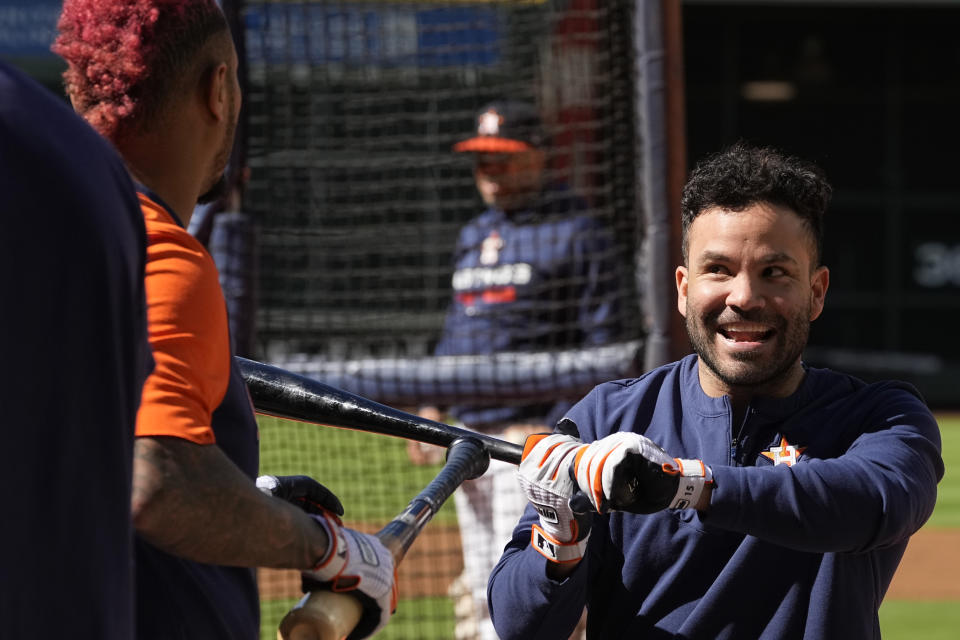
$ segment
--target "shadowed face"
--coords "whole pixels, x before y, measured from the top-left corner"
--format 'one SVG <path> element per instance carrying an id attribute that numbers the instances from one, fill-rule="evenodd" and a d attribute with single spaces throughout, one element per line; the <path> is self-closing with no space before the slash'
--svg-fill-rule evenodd
<path id="1" fill-rule="evenodd" d="M 475 159 L 475 175 L 476 185 L 481 197 L 486 205 L 496 207 L 506 211 L 516 210 L 530 205 L 538 196 L 541 190 L 544 164 L 544 156 L 542 151 L 532 149 L 527 151 L 508 153 L 477 153 Z"/>
<path id="2" fill-rule="evenodd" d="M 214 201 L 223 196 L 227 189 L 226 170 L 233 147 L 242 99 L 238 76 L 238 60 L 235 48 L 231 41 L 229 50 L 227 93 L 228 101 L 228 116 L 224 124 L 221 144 L 213 161 L 207 187 L 199 197 L 198 202 L 202 204 Z"/>
<path id="3" fill-rule="evenodd" d="M 713 207 L 696 217 L 688 229 L 688 264 L 677 269 L 678 306 L 685 319 L 690 340 L 700 359 L 700 380 L 706 394 L 716 397 L 742 390 L 781 397 L 793 392 L 802 379 L 801 353 L 807 342 L 810 324 L 822 311 L 829 278 L 827 267 L 816 267 L 813 237 L 800 218 L 790 209 L 759 202 L 737 213 Z"/>

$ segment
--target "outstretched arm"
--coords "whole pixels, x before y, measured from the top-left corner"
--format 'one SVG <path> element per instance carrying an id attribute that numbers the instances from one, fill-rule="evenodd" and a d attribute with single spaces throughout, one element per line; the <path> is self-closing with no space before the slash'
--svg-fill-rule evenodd
<path id="1" fill-rule="evenodd" d="M 862 433 L 841 456 L 810 459 L 803 465 L 766 467 L 716 467 L 716 488 L 712 497 L 708 520 L 711 525 L 749 534 L 797 550 L 815 552 L 860 552 L 883 547 L 902 541 L 917 531 L 932 513 L 936 500 L 936 486 L 943 474 L 938 427 L 931 414 L 914 399 L 904 395 L 892 403 L 891 417 L 874 429 Z"/>
<path id="2" fill-rule="evenodd" d="M 325 531 L 304 511 L 285 501 L 265 494 L 215 445 L 202 445 L 173 437 L 138 437 L 135 442 L 134 483 L 132 498 L 133 521 L 138 533 L 148 542 L 169 553 L 199 562 L 235 566 L 310 569 L 325 555 L 329 544 Z"/>
<path id="3" fill-rule="evenodd" d="M 624 431 L 613 433 L 590 444 L 579 465 L 578 483 L 601 513 L 608 509 L 647 514 L 665 508 L 698 508 L 709 525 L 753 536 L 777 545 L 806 552 L 861 552 L 902 542 L 920 528 L 932 512 L 936 498 L 936 486 L 943 473 L 939 433 L 935 420 L 920 399 L 903 389 L 885 388 L 864 399 L 875 404 L 871 417 L 847 421 L 842 416 L 826 427 L 833 431 L 823 444 L 813 443 L 801 464 L 769 466 L 702 465 L 698 460 L 675 460 L 641 434 Z M 610 494 L 613 487 L 632 487 L 630 493 L 620 496 Z M 633 485 L 614 481 L 618 475 L 638 478 Z M 580 416 L 580 426 L 589 425 L 589 417 Z M 601 462 L 585 465 L 590 459 Z"/>

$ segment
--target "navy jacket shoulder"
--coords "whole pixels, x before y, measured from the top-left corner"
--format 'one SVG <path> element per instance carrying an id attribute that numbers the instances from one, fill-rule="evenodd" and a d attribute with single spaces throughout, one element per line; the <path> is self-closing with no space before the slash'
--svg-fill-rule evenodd
<path id="1" fill-rule="evenodd" d="M 144 289 L 145 227 L 130 179 L 116 151 L 61 100 L 21 73 L 0 62 L 0 209 L 4 226 L 0 238 L 0 359 L 4 364 L 0 379 L 5 473 L 17 480 L 0 489 L 5 521 L 0 528 L 0 612 L 4 638 L 89 636 L 113 640 L 133 637 L 132 527 L 130 515 L 133 433 L 142 384 L 152 364 L 146 333 Z M 51 576 L 71 575 L 69 597 L 51 597 Z"/>

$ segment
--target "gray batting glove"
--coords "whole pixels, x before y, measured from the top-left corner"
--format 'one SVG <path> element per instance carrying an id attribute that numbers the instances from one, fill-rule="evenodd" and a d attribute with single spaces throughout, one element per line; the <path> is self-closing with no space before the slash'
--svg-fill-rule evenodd
<path id="1" fill-rule="evenodd" d="M 396 572 L 392 555 L 376 536 L 363 533 L 344 527 L 337 517 L 329 513 L 312 516 L 327 533 L 330 542 L 327 553 L 312 571 L 302 572 L 302 585 L 304 592 L 323 589 L 351 594 L 361 602 L 363 609 L 362 617 L 354 631 L 348 636 L 348 640 L 358 640 L 372 635 L 386 625 L 397 604 Z"/>

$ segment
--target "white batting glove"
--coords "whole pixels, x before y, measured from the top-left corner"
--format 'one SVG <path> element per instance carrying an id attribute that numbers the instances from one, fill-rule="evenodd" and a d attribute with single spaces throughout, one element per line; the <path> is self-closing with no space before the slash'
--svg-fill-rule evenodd
<path id="1" fill-rule="evenodd" d="M 518 473 L 518 478 L 523 491 L 540 516 L 540 525 L 533 524 L 531 535 L 531 546 L 550 561 L 560 563 L 579 561 L 583 556 L 591 527 L 592 513 L 574 513 L 569 501 L 579 490 L 572 471 L 576 453 L 587 447 L 580 440 L 564 435 L 548 435 L 540 434 L 527 437 Z"/>
<path id="2" fill-rule="evenodd" d="M 643 514 L 669 509 L 693 508 L 699 501 L 706 487 L 713 484 L 711 468 L 699 460 L 685 460 L 671 457 L 653 441 L 639 434 L 628 432 L 618 432 L 589 444 L 577 461 L 575 471 L 578 487 L 586 493 L 594 507 L 601 513 L 611 510 L 617 510 Z"/>
<path id="3" fill-rule="evenodd" d="M 303 591 L 325 589 L 337 592 L 347 592 L 359 599 L 363 606 L 363 616 L 354 631 L 348 636 L 348 640 L 358 640 L 374 634 L 387 623 L 397 604 L 396 571 L 391 553 L 384 546 L 377 537 L 343 527 L 338 517 L 331 512 L 311 516 L 326 530 L 330 544 L 326 556 L 320 560 L 314 569 L 302 573 Z"/>

